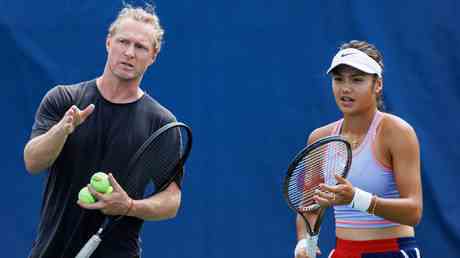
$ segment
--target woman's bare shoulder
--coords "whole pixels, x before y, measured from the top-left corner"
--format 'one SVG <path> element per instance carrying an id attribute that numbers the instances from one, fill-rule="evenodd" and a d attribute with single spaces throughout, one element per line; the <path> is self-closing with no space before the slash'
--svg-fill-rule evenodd
<path id="1" fill-rule="evenodd" d="M 409 133 L 415 133 L 415 132 L 411 125 L 403 119 L 395 115 L 387 113 L 383 113 L 383 117 L 380 126 L 382 131 L 388 133 L 404 133 L 402 132 Z"/>
<path id="2" fill-rule="evenodd" d="M 336 126 L 338 121 L 327 124 L 321 127 L 317 128 L 310 133 L 308 140 L 308 144 L 310 144 L 322 138 L 332 135 Z"/>

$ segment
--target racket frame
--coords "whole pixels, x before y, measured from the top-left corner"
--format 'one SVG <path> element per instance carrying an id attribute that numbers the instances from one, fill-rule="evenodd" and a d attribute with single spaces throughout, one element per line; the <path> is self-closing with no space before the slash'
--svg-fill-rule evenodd
<path id="1" fill-rule="evenodd" d="M 341 136 L 336 135 L 332 136 L 329 136 L 319 139 L 313 143 L 305 147 L 300 151 L 295 156 L 288 167 L 286 177 L 285 175 L 283 186 L 283 195 L 290 209 L 301 215 L 305 222 L 308 233 L 306 250 L 308 256 L 312 258 L 316 258 L 316 252 L 320 228 L 325 212 L 326 208 L 322 207 L 318 204 L 311 205 L 302 210 L 297 209 L 291 202 L 289 198 L 289 193 L 288 193 L 290 178 L 300 161 L 311 152 L 328 143 L 337 141 L 342 142 L 345 144 L 347 151 L 348 158 L 344 170 L 342 177 L 346 178 L 350 169 L 352 160 L 352 151 L 351 144 Z M 309 222 L 305 214 L 317 214 L 316 221 L 312 227 Z"/>

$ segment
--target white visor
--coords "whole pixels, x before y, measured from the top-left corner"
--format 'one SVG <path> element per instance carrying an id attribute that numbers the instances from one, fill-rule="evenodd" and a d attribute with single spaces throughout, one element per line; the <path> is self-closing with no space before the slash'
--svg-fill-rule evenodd
<path id="1" fill-rule="evenodd" d="M 376 61 L 370 57 L 365 53 L 357 49 L 352 48 L 348 48 L 339 51 L 334 57 L 330 66 L 327 71 L 328 75 L 333 69 L 342 64 L 348 65 L 366 73 L 371 74 L 376 74 L 380 79 L 382 76 L 382 69 L 380 65 Z"/>

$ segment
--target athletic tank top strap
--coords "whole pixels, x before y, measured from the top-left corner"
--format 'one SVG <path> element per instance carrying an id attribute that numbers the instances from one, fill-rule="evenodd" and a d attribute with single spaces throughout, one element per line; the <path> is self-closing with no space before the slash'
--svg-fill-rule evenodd
<path id="1" fill-rule="evenodd" d="M 377 128 L 381 121 L 383 117 L 383 114 L 379 111 L 377 111 L 375 115 L 372 123 L 369 129 L 369 132 L 371 136 L 372 142 L 374 142 L 377 132 Z"/>
<path id="2" fill-rule="evenodd" d="M 339 135 L 340 133 L 343 122 L 343 119 L 341 119 L 335 122 L 334 123 L 333 129 L 331 135 Z"/>

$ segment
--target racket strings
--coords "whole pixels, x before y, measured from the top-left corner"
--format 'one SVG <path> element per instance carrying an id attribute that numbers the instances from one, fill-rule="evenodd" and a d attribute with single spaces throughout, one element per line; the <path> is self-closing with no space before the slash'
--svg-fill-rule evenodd
<path id="1" fill-rule="evenodd" d="M 323 174 L 321 170 L 322 168 L 319 161 L 319 155 L 316 160 L 307 161 L 306 159 L 301 162 L 302 164 L 299 165 L 294 172 L 292 178 L 297 178 L 297 180 L 290 180 L 288 186 L 291 190 L 289 192 L 293 194 L 291 199 L 295 202 L 297 202 L 313 195 L 315 190 L 319 187 L 319 183 L 324 182 L 323 178 Z M 306 185 L 310 184 L 314 184 L 318 187 L 312 187 L 308 189 L 304 189 Z M 307 162 L 311 162 L 308 168 L 306 166 Z M 291 188 L 298 188 L 295 191 Z M 299 182 L 302 178 L 304 182 Z"/>
<path id="2" fill-rule="evenodd" d="M 346 145 L 342 142 L 330 142 L 315 149 L 302 158 L 296 165 L 288 182 L 288 197 L 292 205 L 297 209 L 307 207 L 317 203 L 313 199 L 316 189 L 319 189 L 319 184 L 324 183 L 330 185 L 334 185 L 337 183 L 334 175 L 343 175 L 347 166 L 348 156 L 348 150 Z"/>
<path id="3" fill-rule="evenodd" d="M 181 133 L 181 129 L 177 128 L 173 128 L 164 132 L 152 141 L 135 163 L 130 172 L 131 178 L 128 179 L 127 192 L 134 197 L 143 197 L 145 186 L 151 182 L 153 182 L 156 192 L 169 182 L 171 181 L 171 177 L 176 173 L 177 169 L 181 169 L 180 163 L 183 162 L 183 151 L 188 143 L 188 138 L 185 137 L 181 138 L 182 135 L 189 135 L 185 133 Z"/>
<path id="4" fill-rule="evenodd" d="M 288 191 L 294 194 L 292 198 L 294 202 L 298 202 L 313 195 L 315 190 L 319 187 L 319 183 L 324 182 L 323 177 L 322 164 L 321 164 L 324 157 L 324 148 L 318 148 L 313 151 L 308 155 L 302 158 L 294 170 L 291 179 L 297 178 L 294 180 L 290 180 L 288 184 L 289 188 L 295 187 L 297 191 Z M 304 189 L 307 184 L 314 184 L 318 187 L 312 187 L 308 190 Z M 298 181 L 301 180 L 301 182 Z"/>

